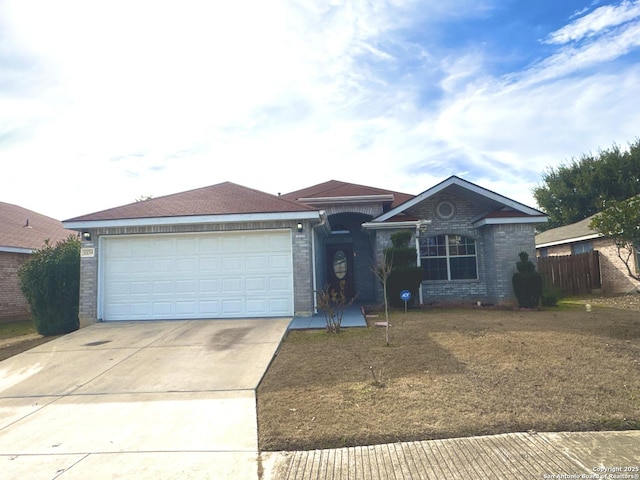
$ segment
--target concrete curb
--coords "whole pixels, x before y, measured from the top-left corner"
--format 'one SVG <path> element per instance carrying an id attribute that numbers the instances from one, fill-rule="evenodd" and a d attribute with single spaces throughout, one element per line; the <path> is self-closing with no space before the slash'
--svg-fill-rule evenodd
<path id="1" fill-rule="evenodd" d="M 264 480 L 293 480 L 329 478 L 336 479 L 506 479 L 613 478 L 640 479 L 640 431 L 616 432 L 515 433 L 490 436 L 412 442 L 308 451 L 263 453 Z"/>

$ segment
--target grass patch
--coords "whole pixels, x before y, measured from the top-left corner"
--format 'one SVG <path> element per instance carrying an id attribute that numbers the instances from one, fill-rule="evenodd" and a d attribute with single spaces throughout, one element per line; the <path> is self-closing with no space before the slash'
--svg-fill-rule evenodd
<path id="1" fill-rule="evenodd" d="M 423 311 L 393 312 L 391 318 L 391 345 L 386 348 L 383 328 L 348 329 L 336 336 L 316 331 L 294 331 L 289 334 L 258 389 L 259 444 L 262 450 L 288 450 L 324 448 L 535 430 L 540 431 L 574 431 L 640 428 L 640 320 L 638 312 L 595 307 L 592 312 L 565 304 L 561 310 L 517 311 L 481 309 L 428 309 Z"/>
<path id="2" fill-rule="evenodd" d="M 4 339 L 24 336 L 27 335 L 36 334 L 37 332 L 35 326 L 31 320 L 22 321 L 0 322 L 0 339 Z"/>

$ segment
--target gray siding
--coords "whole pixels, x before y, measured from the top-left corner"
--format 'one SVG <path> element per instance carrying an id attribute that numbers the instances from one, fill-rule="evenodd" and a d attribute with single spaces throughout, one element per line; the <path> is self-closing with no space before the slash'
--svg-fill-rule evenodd
<path id="1" fill-rule="evenodd" d="M 432 222 L 421 235 L 427 237 L 444 234 L 462 235 L 476 239 L 478 276 L 476 280 L 430 281 L 424 281 L 422 287 L 424 304 L 436 302 L 479 302 L 497 304 L 515 304 L 515 299 L 511 282 L 519 252 L 526 251 L 535 262 L 535 224 L 523 224 L 487 225 L 475 229 L 471 221 L 480 217 L 487 212 L 477 205 L 455 196 L 443 192 L 411 208 L 407 213 L 422 219 L 428 219 Z M 376 257 L 380 262 L 384 248 L 391 246 L 390 236 L 397 230 L 381 230 L 376 233 Z M 448 201 L 455 206 L 455 215 L 449 219 L 442 219 L 436 215 L 436 207 L 443 201 Z M 381 289 L 378 289 L 377 301 L 382 301 Z"/>

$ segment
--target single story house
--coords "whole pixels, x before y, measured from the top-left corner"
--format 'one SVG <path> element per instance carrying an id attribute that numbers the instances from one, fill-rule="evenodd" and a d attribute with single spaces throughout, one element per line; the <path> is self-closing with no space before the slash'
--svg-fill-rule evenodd
<path id="1" fill-rule="evenodd" d="M 310 316 L 316 311 L 316 290 L 345 281 L 347 293 L 362 302 L 381 302 L 381 289 L 372 269 L 390 243 L 390 235 L 398 230 L 411 229 L 417 249 L 417 261 L 426 270 L 420 298 L 423 303 L 446 301 L 477 301 L 498 304 L 515 302 L 510 280 L 520 251 L 526 251 L 535 258 L 535 225 L 547 219 L 541 212 L 462 179 L 454 175 L 418 195 L 414 195 L 333 180 L 283 195 L 273 195 L 228 182 L 139 202 L 66 220 L 64 226 L 82 233 L 80 325 L 101 321 L 194 318 L 220 318 Z"/>
<path id="2" fill-rule="evenodd" d="M 21 291 L 18 272 L 22 266 L 33 252 L 43 247 L 47 238 L 53 246 L 58 242 L 66 239 L 70 235 L 76 235 L 76 232 L 65 229 L 60 221 L 12 204 L 0 202 L 0 319 L 24 319 L 29 317 L 29 309 L 27 301 Z"/>
<path id="3" fill-rule="evenodd" d="M 625 293 L 640 288 L 640 283 L 632 279 L 628 274 L 626 264 L 617 256 L 617 248 L 612 239 L 604 236 L 588 227 L 595 215 L 572 224 L 547 230 L 536 235 L 536 255 L 540 257 L 575 255 L 597 250 L 600 269 L 600 276 L 601 290 L 607 294 Z M 632 267 L 636 274 L 640 274 L 640 254 L 636 248 Z"/>

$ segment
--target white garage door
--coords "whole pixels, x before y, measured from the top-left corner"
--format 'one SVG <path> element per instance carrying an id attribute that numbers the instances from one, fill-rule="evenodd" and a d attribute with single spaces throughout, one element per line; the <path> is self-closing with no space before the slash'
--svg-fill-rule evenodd
<path id="1" fill-rule="evenodd" d="M 289 231 L 258 231 L 254 232 L 227 232 L 199 234 L 149 235 L 103 237 L 101 260 L 101 311 L 103 321 L 162 319 L 262 317 L 289 316 L 293 314 L 293 277 L 291 235 Z"/>

